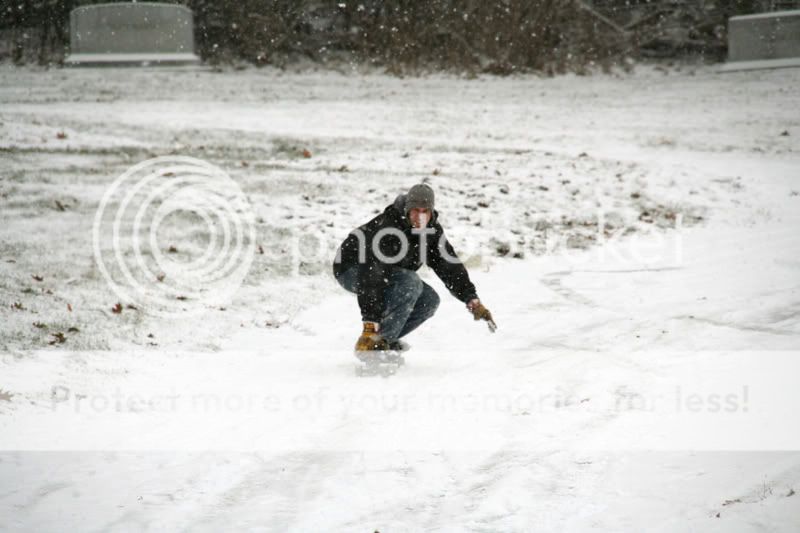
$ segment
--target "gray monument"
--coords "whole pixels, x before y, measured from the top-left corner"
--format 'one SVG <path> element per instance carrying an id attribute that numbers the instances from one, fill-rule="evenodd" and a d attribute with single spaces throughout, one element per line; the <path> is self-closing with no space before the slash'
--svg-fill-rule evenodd
<path id="1" fill-rule="evenodd" d="M 728 43 L 729 53 L 728 62 L 722 69 L 726 71 L 765 68 L 800 66 L 800 10 L 792 10 L 733 17 L 729 18 L 728 33 Z"/>
<path id="2" fill-rule="evenodd" d="M 66 65 L 177 65 L 196 64 L 200 61 L 194 52 L 193 15 L 190 9 L 182 5 L 146 2 L 112 3 L 82 6 L 72 10 L 70 17 L 70 54 L 65 60 Z"/>

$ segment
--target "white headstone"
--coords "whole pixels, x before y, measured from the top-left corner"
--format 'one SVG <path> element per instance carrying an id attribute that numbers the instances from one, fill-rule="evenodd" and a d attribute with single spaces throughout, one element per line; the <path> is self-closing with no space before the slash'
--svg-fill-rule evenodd
<path id="1" fill-rule="evenodd" d="M 729 19 L 728 32 L 728 44 L 729 52 L 728 63 L 722 68 L 726 71 L 765 68 L 800 66 L 800 10 L 792 10 L 733 17 Z"/>
<path id="2" fill-rule="evenodd" d="M 82 6 L 72 10 L 70 20 L 70 54 L 65 61 L 68 65 L 156 64 L 197 64 L 199 60 L 194 51 L 193 13 L 183 5 L 146 2 L 114 3 Z"/>

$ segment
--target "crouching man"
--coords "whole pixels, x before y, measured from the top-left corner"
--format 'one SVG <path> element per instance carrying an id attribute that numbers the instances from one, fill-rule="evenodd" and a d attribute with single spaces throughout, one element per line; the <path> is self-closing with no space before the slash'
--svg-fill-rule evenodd
<path id="1" fill-rule="evenodd" d="M 355 345 L 356 356 L 361 352 L 392 350 L 404 351 L 409 346 L 400 340 L 427 320 L 436 312 L 440 299 L 435 290 L 420 279 L 416 272 L 424 263 L 431 267 L 454 297 L 465 303 L 475 320 L 486 320 L 491 331 L 497 329 L 491 314 L 480 301 L 466 269 L 445 237 L 434 206 L 434 192 L 427 184 L 413 185 L 407 194 L 400 194 L 381 214 L 351 232 L 339 248 L 333 266 L 333 273 L 339 284 L 348 291 L 357 294 L 364 330 Z"/>

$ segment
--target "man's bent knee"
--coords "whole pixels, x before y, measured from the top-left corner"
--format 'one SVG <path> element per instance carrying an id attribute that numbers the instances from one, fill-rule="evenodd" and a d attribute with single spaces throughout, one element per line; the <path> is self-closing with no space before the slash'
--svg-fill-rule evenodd
<path id="1" fill-rule="evenodd" d="M 409 300 L 415 301 L 420 297 L 423 292 L 423 282 L 415 272 L 408 270 L 401 269 L 398 273 L 398 278 L 397 282 L 400 287 L 402 295 Z"/>
<path id="2" fill-rule="evenodd" d="M 440 303 L 440 298 L 437 292 L 431 287 L 427 285 L 424 285 L 423 291 L 420 297 L 427 316 L 432 316 L 436 311 Z"/>

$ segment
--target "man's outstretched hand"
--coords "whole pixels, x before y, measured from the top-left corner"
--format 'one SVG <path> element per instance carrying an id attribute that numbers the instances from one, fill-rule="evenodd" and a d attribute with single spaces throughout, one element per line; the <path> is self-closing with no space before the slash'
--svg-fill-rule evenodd
<path id="1" fill-rule="evenodd" d="M 490 311 L 477 299 L 474 299 L 467 303 L 467 309 L 473 314 L 474 320 L 486 320 L 490 331 L 495 332 L 497 328 Z"/>

